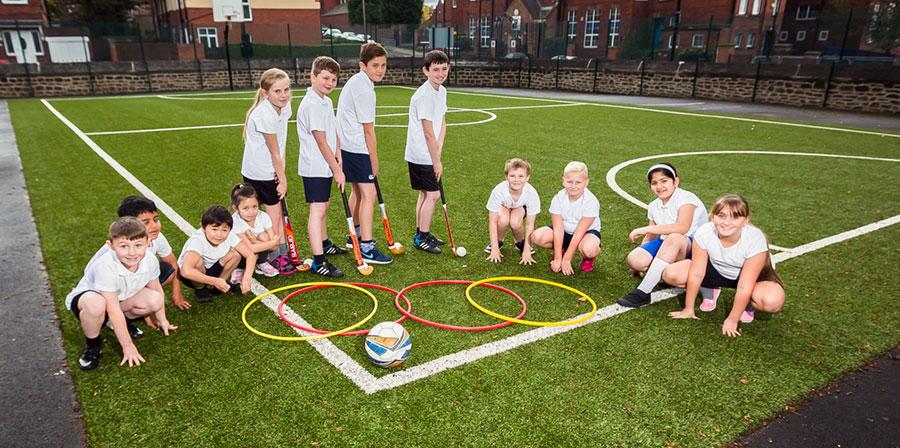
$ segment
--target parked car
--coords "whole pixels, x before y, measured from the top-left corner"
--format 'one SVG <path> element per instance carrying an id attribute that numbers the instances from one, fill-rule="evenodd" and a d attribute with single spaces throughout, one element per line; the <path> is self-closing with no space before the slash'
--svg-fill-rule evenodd
<path id="1" fill-rule="evenodd" d="M 524 53 L 516 52 L 510 52 L 512 53 L 508 53 L 503 57 L 506 59 L 522 59 L 527 57 L 528 56 Z"/>
<path id="2" fill-rule="evenodd" d="M 349 40 L 355 40 L 357 34 L 351 31 L 348 31 L 346 32 L 341 33 L 339 37 Z"/>
<path id="3" fill-rule="evenodd" d="M 557 55 L 550 58 L 553 60 L 573 60 L 577 58 L 575 56 L 563 55 Z"/>
<path id="4" fill-rule="evenodd" d="M 332 29 L 327 29 L 323 32 L 323 36 L 340 37 L 342 33 L 340 29 L 336 28 L 330 28 Z"/>

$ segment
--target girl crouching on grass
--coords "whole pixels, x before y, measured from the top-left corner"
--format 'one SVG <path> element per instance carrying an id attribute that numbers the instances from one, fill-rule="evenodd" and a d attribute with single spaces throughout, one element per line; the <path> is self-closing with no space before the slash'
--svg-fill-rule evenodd
<path id="1" fill-rule="evenodd" d="M 663 275 L 663 279 L 672 286 L 686 287 L 685 309 L 669 313 L 672 318 L 697 318 L 694 312 L 694 306 L 699 289 L 728 287 L 736 289 L 733 306 L 722 326 L 722 333 L 729 336 L 739 336 L 738 322 L 753 322 L 755 309 L 774 314 L 780 310 L 786 300 L 783 282 L 775 272 L 764 233 L 750 224 L 750 211 L 746 199 L 739 195 L 732 194 L 719 198 L 711 209 L 711 222 L 704 224 L 694 235 L 691 260 L 684 260 L 670 265 Z M 700 307 L 703 312 L 715 310 L 718 294 L 712 294 L 712 298 L 704 297 Z"/>
<path id="2" fill-rule="evenodd" d="M 268 252 L 278 247 L 278 241 L 275 235 L 271 218 L 265 211 L 260 210 L 258 197 L 256 192 L 251 186 L 244 184 L 238 184 L 233 187 L 231 194 L 231 204 L 234 211 L 232 215 L 234 224 L 231 232 L 237 235 L 254 253 L 258 254 L 258 262 L 255 269 L 255 273 L 271 277 L 277 276 L 280 272 L 267 261 Z M 233 271 L 231 278 L 231 284 L 240 283 L 245 271 L 238 268 Z"/>

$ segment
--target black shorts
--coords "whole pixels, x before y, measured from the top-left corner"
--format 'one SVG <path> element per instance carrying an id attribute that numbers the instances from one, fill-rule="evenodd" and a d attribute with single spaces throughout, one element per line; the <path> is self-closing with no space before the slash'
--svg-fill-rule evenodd
<path id="1" fill-rule="evenodd" d="M 174 267 L 168 263 L 160 260 L 159 263 L 160 272 L 159 279 L 160 284 L 165 283 L 172 275 L 175 271 Z"/>
<path id="2" fill-rule="evenodd" d="M 212 277 L 219 277 L 223 270 L 223 266 L 217 261 L 211 267 L 207 268 L 205 274 Z M 186 278 L 181 275 L 181 271 L 179 271 L 179 278 L 183 284 L 191 288 L 198 289 L 202 288 L 206 286 L 206 284 L 199 284 L 199 285 L 191 280 Z"/>
<path id="3" fill-rule="evenodd" d="M 83 291 L 77 295 L 72 299 L 71 306 L 71 310 L 77 319 L 80 321 L 80 311 L 78 307 L 79 301 L 82 295 L 88 292 L 94 292 L 99 294 L 99 291 Z M 105 313 L 104 324 L 108 321 L 108 313 Z"/>
<path id="4" fill-rule="evenodd" d="M 716 270 L 712 263 L 707 260 L 706 271 L 704 278 L 701 284 L 702 287 L 711 288 L 737 288 L 738 280 L 731 280 L 724 277 Z"/>
<path id="5" fill-rule="evenodd" d="M 570 245 L 573 234 L 564 231 L 563 240 L 563 246 L 561 250 L 566 251 Z M 585 235 L 590 234 L 594 235 L 601 240 L 601 247 L 602 245 L 602 240 L 600 232 L 593 229 L 590 229 L 585 232 Z M 552 230 L 554 226 L 550 225 L 546 227 L 548 227 Z"/>
<path id="6" fill-rule="evenodd" d="M 307 203 L 326 203 L 330 201 L 330 197 L 332 185 L 332 177 L 302 177 L 304 189 L 305 199 Z"/>
<path id="7" fill-rule="evenodd" d="M 374 183 L 374 176 L 371 164 L 371 160 L 369 154 L 359 154 L 341 150 L 342 164 L 342 168 L 347 182 L 352 183 Z"/>
<path id="8" fill-rule="evenodd" d="M 411 188 L 415 190 L 426 191 L 438 191 L 440 190 L 438 182 L 434 172 L 434 168 L 433 165 L 421 165 L 408 162 Z"/>
<path id="9" fill-rule="evenodd" d="M 269 180 L 263 181 L 250 179 L 246 177 L 243 177 L 245 185 L 246 184 L 253 187 L 257 194 L 260 203 L 264 205 L 271 206 L 279 204 L 280 200 L 277 191 L 277 183 L 273 180 Z"/>

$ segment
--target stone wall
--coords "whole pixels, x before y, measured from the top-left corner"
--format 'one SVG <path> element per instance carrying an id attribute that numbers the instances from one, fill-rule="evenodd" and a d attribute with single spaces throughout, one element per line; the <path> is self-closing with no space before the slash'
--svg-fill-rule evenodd
<path id="1" fill-rule="evenodd" d="M 502 87 L 565 90 L 623 95 L 640 95 L 788 105 L 806 107 L 823 107 L 827 91 L 827 108 L 846 110 L 900 114 L 900 66 L 859 66 L 799 65 L 701 64 L 669 62 L 611 61 L 581 60 L 568 61 L 488 60 L 455 60 L 447 85 L 465 87 Z M 228 90 L 229 84 L 226 62 L 219 60 L 198 61 L 150 61 L 146 65 L 142 62 L 104 62 L 30 65 L 26 75 L 25 66 L 18 64 L 0 65 L 0 97 L 6 98 L 128 94 L 132 93 Z M 235 89 L 252 89 L 264 69 L 278 67 L 288 72 L 298 89 L 309 86 L 310 59 L 287 59 L 253 60 L 237 59 L 232 61 L 231 79 Z M 389 61 L 389 68 L 383 81 L 385 85 L 418 85 L 425 81 L 418 59 L 396 58 Z M 344 69 L 340 75 L 341 84 L 356 72 L 357 61 L 350 59 L 340 61 Z"/>

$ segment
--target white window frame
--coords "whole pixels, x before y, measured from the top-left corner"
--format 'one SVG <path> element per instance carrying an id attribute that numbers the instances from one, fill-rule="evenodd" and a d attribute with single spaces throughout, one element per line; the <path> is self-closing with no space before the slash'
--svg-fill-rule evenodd
<path id="1" fill-rule="evenodd" d="M 491 27 L 490 20 L 487 16 L 483 16 L 479 22 L 479 41 L 481 48 L 490 48 L 491 32 Z"/>
<path id="2" fill-rule="evenodd" d="M 733 42 L 735 48 L 739 48 L 740 47 L 743 40 L 743 31 L 741 30 L 737 30 L 733 36 L 732 42 Z"/>
<path id="3" fill-rule="evenodd" d="M 218 35 L 218 29 L 214 27 L 197 27 L 197 38 L 199 42 L 203 45 L 208 48 L 219 48 Z M 212 39 L 214 39 L 215 46 L 206 45 L 204 42 L 204 38 L 208 43 L 213 43 Z M 209 34 L 211 29 L 212 34 Z"/>
<path id="4" fill-rule="evenodd" d="M 753 0 L 753 1 L 751 9 L 751 15 L 755 16 L 760 14 L 760 10 L 762 1 L 760 0 Z"/>
<path id="5" fill-rule="evenodd" d="M 452 0 L 452 8 L 455 9 L 457 8 L 457 0 Z"/>
<path id="6" fill-rule="evenodd" d="M 798 7 L 796 15 L 796 21 L 806 21 L 815 20 L 817 15 L 817 11 L 814 5 L 803 5 Z"/>
<path id="7" fill-rule="evenodd" d="M 819 33 L 818 40 L 821 41 L 827 41 L 829 37 L 829 30 L 821 30 Z"/>
<path id="8" fill-rule="evenodd" d="M 784 42 L 788 40 L 789 38 L 789 31 L 781 31 L 779 34 L 779 40 L 780 42 Z"/>
<path id="9" fill-rule="evenodd" d="M 585 18 L 584 48 L 597 48 L 599 37 L 599 11 L 596 9 L 590 9 L 586 11 Z"/>
<path id="10" fill-rule="evenodd" d="M 668 48 L 672 48 L 673 47 L 674 33 L 672 34 L 670 34 L 668 38 Z M 679 48 L 677 42 L 675 44 L 675 49 Z"/>
<path id="11" fill-rule="evenodd" d="M 739 0 L 739 4 L 738 8 L 737 15 L 746 15 L 747 13 L 748 0 Z"/>
<path id="12" fill-rule="evenodd" d="M 244 10 L 244 21 L 247 22 L 252 21 L 252 13 L 251 0 L 241 0 L 242 6 Z"/>
<path id="13" fill-rule="evenodd" d="M 14 4 L 21 5 L 28 4 L 28 0 L 0 0 L 0 3 L 5 4 Z"/>
<path id="14" fill-rule="evenodd" d="M 567 14 L 567 33 L 569 41 L 575 42 L 577 35 L 577 10 L 570 10 Z"/>
<path id="15" fill-rule="evenodd" d="M 620 19 L 619 7 L 614 7 L 610 8 L 609 17 L 608 47 L 617 47 L 619 39 Z"/>
<path id="16" fill-rule="evenodd" d="M 804 30 L 799 30 L 801 31 L 797 31 L 796 40 L 799 41 L 804 41 L 806 37 L 806 31 Z"/>
<path id="17" fill-rule="evenodd" d="M 35 46 L 35 56 L 41 56 L 45 55 L 42 39 L 43 40 L 41 29 L 37 28 L 22 28 L 21 30 L 11 29 L 6 29 L 2 30 L 3 46 L 8 56 L 18 56 L 15 49 L 12 39 L 19 38 L 19 34 L 31 34 L 33 38 L 31 44 Z"/>
<path id="18" fill-rule="evenodd" d="M 702 48 L 704 44 L 703 45 L 704 39 L 704 35 L 702 34 L 693 34 L 692 38 L 692 42 L 691 46 L 695 48 Z M 698 40 L 699 38 L 699 42 L 698 44 Z"/>
<path id="19" fill-rule="evenodd" d="M 477 27 L 475 18 L 473 17 L 469 17 L 469 36 L 472 40 L 474 45 L 477 31 Z"/>
<path id="20" fill-rule="evenodd" d="M 746 48 L 752 48 L 755 44 L 756 34 L 752 32 L 749 32 L 747 38 Z"/>

